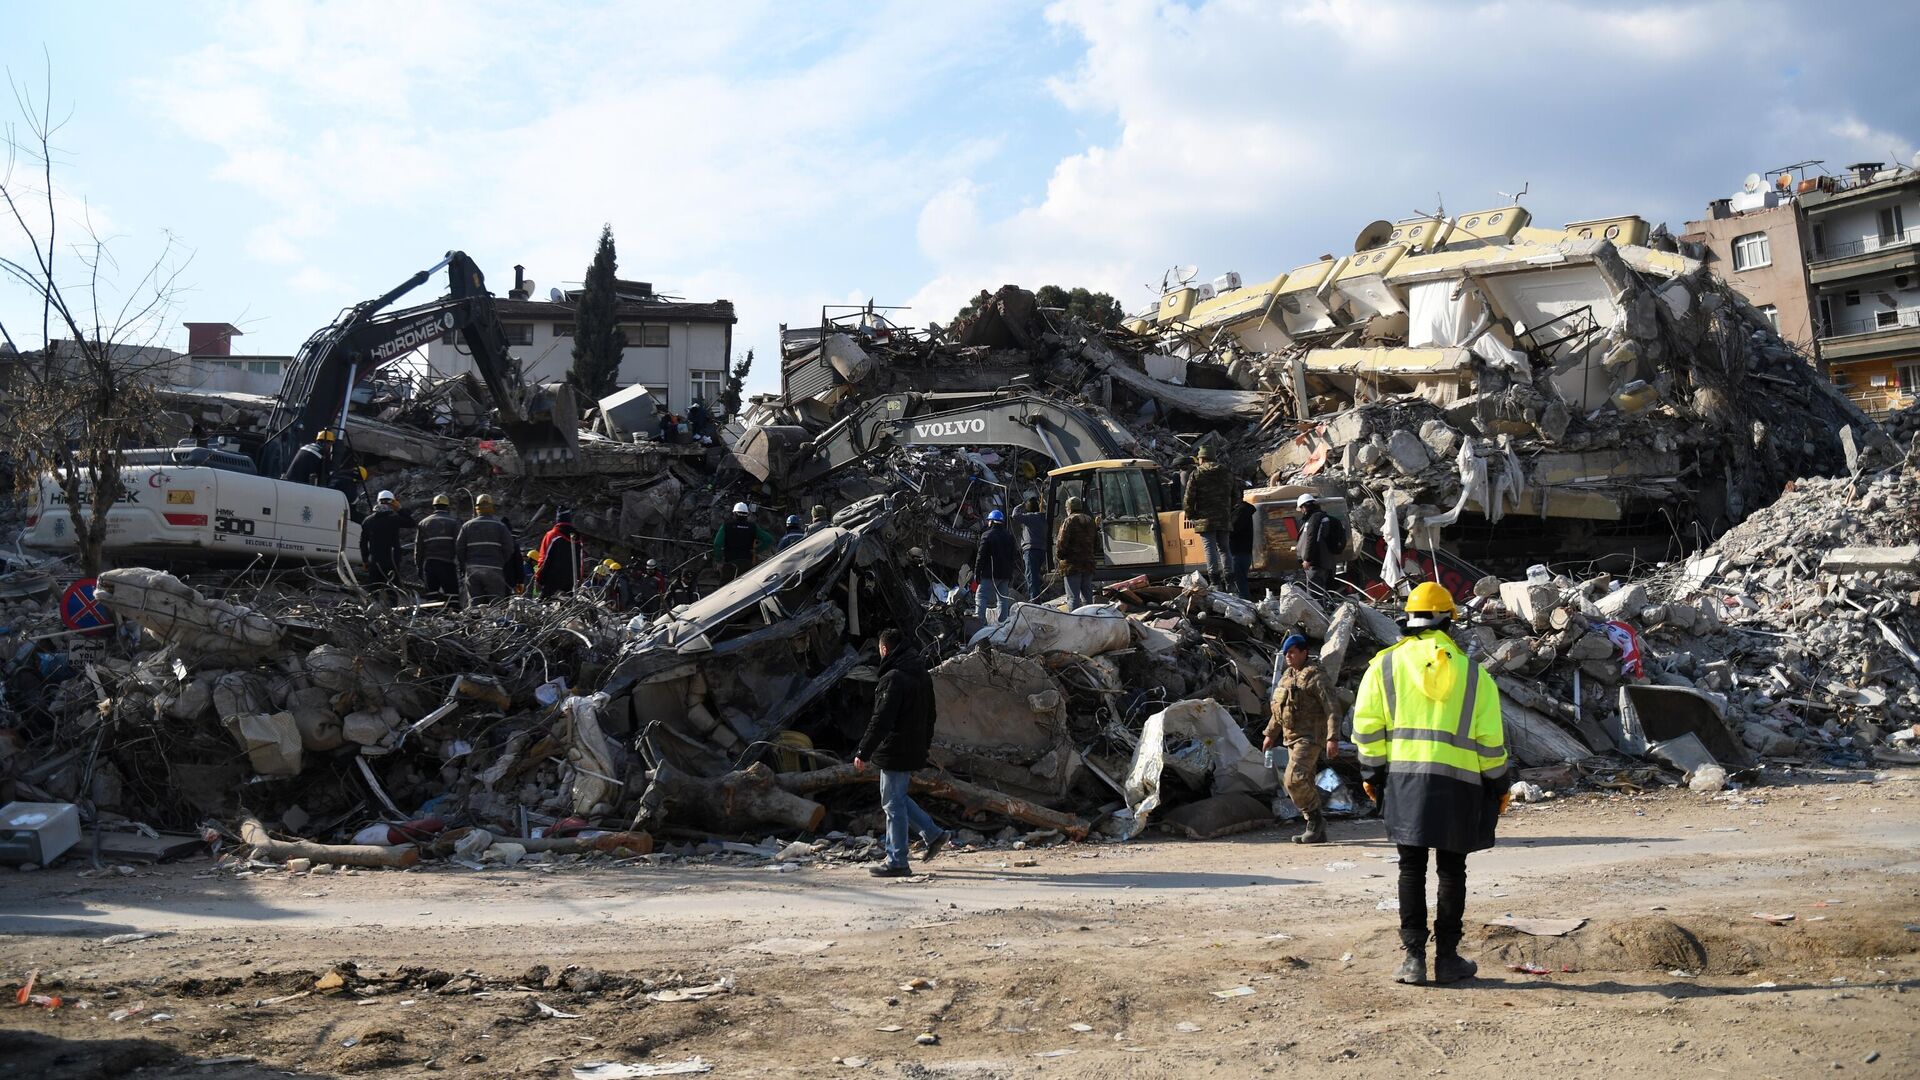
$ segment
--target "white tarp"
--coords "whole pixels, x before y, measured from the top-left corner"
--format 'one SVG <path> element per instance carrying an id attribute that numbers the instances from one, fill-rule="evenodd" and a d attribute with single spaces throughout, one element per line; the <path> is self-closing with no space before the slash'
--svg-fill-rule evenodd
<path id="1" fill-rule="evenodd" d="M 1469 305 L 1478 306 L 1470 291 L 1452 279 L 1415 284 L 1408 291 L 1408 332 L 1407 343 L 1410 348 L 1451 347 L 1463 345 L 1472 325 Z"/>
<path id="2" fill-rule="evenodd" d="M 1053 651 L 1063 651 L 1093 656 L 1130 647 L 1132 642 L 1131 622 L 1115 608 L 1107 605 L 1088 605 L 1069 612 L 1041 605 L 1015 603 L 1007 619 L 975 635 L 970 644 L 986 641 L 998 648 L 1030 656 Z"/>
<path id="3" fill-rule="evenodd" d="M 1266 766 L 1261 752 L 1253 745 L 1223 706 L 1209 698 L 1180 701 L 1147 718 L 1123 788 L 1131 815 L 1125 835 L 1128 839 L 1140 835 L 1160 801 L 1160 779 L 1168 764 L 1167 742 L 1170 737 L 1194 738 L 1205 758 L 1211 763 L 1213 777 L 1210 794 L 1244 793 L 1270 794 L 1277 784 L 1274 771 Z"/>

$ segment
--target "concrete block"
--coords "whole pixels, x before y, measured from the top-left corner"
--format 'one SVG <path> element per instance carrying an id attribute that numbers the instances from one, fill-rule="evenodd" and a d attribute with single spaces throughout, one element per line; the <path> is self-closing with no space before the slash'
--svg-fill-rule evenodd
<path id="1" fill-rule="evenodd" d="M 1551 585 L 1538 585 L 1523 581 L 1501 583 L 1499 592 L 1501 603 L 1517 617 L 1525 621 L 1536 630 L 1544 631 L 1549 628 L 1551 611 L 1560 601 L 1560 592 Z"/>
<path id="2" fill-rule="evenodd" d="M 1411 476 L 1419 473 L 1431 465 L 1433 460 L 1426 445 L 1413 432 L 1402 429 L 1394 432 L 1386 441 L 1385 452 L 1392 467 L 1402 475 Z"/>
<path id="3" fill-rule="evenodd" d="M 1419 434 L 1422 441 L 1437 460 L 1446 460 L 1452 458 L 1460 445 L 1461 437 L 1459 433 L 1442 421 L 1433 419 L 1422 424 Z"/>
<path id="4" fill-rule="evenodd" d="M 1821 564 L 1822 571 L 1832 573 L 1856 573 L 1872 571 L 1920 571 L 1920 543 L 1888 547 L 1866 546 L 1837 548 L 1827 553 Z"/>
<path id="5" fill-rule="evenodd" d="M 1642 609 L 1648 606 L 1647 590 L 1640 584 L 1628 584 L 1599 598 L 1594 602 L 1594 606 L 1607 620 L 1619 620 L 1638 616 Z"/>

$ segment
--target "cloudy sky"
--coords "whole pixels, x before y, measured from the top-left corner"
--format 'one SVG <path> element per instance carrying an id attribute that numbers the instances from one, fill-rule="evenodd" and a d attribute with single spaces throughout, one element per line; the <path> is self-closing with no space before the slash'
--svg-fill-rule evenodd
<path id="1" fill-rule="evenodd" d="M 1754 171 L 1808 159 L 1910 161 L 1920 138 L 1920 99 L 1911 82 L 1920 6 L 1903 0 L 1845 3 L 1297 2 L 1293 0 L 665 4 L 279 3 L 27 5 L 8 11 L 0 61 L 37 98 L 52 77 L 60 213 L 113 239 L 112 282 L 127 290 L 170 237 L 186 263 L 169 329 L 180 347 L 180 320 L 231 320 L 247 332 L 236 351 L 286 354 L 343 306 L 378 294 L 457 246 L 475 256 L 500 294 L 521 262 L 542 290 L 579 281 L 603 221 L 613 225 L 622 274 L 691 300 L 730 298 L 738 308 L 737 346 L 769 355 L 780 322 L 811 323 L 823 302 L 909 304 L 908 322 L 946 321 L 971 293 L 1005 283 L 1091 285 L 1141 309 L 1171 264 L 1262 278 L 1350 245 L 1368 220 L 1493 206 L 1526 184 L 1525 204 L 1545 224 L 1634 212 L 1676 228 Z M 0 318 L 23 349 L 39 343 L 38 307 L 15 285 L 0 282 Z M 0 229 L 0 254 L 20 255 L 20 237 Z M 754 384 L 770 389 L 772 363 L 759 364 Z"/>

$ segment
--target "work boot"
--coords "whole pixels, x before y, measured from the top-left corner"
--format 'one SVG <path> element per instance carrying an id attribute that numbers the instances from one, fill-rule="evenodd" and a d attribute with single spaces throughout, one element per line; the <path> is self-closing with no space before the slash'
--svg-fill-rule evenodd
<path id="1" fill-rule="evenodd" d="M 1292 842 L 1300 844 L 1324 844 L 1328 840 L 1325 828 L 1325 819 L 1322 812 L 1316 810 L 1306 813 L 1307 827 L 1305 831 L 1293 837 Z"/>
<path id="2" fill-rule="evenodd" d="M 1424 950 L 1418 951 L 1408 950 L 1404 960 L 1397 970 L 1394 978 L 1396 982 L 1409 985 L 1424 985 L 1426 981 L 1426 960 Z"/>
<path id="3" fill-rule="evenodd" d="M 1456 951 L 1450 949 L 1439 952 L 1435 959 L 1433 975 L 1435 983 L 1446 984 L 1473 978 L 1477 973 L 1477 963 L 1461 956 Z"/>
<path id="4" fill-rule="evenodd" d="M 943 850 L 951 836 L 951 832 L 942 832 L 930 840 L 926 841 L 923 861 L 930 861 Z"/>
<path id="5" fill-rule="evenodd" d="M 905 866 L 884 865 L 869 868 L 870 875 L 877 878 L 906 878 L 912 875 L 910 868 Z"/>

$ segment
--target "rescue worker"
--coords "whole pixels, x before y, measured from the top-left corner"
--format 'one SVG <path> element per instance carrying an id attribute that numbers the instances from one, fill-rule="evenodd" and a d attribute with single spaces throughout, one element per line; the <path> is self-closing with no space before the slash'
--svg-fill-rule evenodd
<path id="1" fill-rule="evenodd" d="M 1320 593 L 1330 592 L 1333 587 L 1335 568 L 1345 551 L 1347 540 L 1346 526 L 1320 508 L 1314 494 L 1300 495 L 1295 506 L 1303 519 L 1296 549 L 1310 588 Z"/>
<path id="2" fill-rule="evenodd" d="M 456 539 L 455 557 L 468 604 L 489 602 L 503 598 L 522 581 L 521 564 L 512 530 L 495 515 L 495 502 L 489 494 L 482 494 L 475 499 L 475 516 L 462 525 Z"/>
<path id="3" fill-rule="evenodd" d="M 733 506 L 731 518 L 716 531 L 712 544 L 714 558 L 722 564 L 722 582 L 733 580 L 752 566 L 756 549 L 763 553 L 773 550 L 775 539 L 770 533 L 753 522 L 751 505 L 743 501 Z"/>
<path id="4" fill-rule="evenodd" d="M 1069 515 L 1062 523 L 1055 539 L 1054 548 L 1066 590 L 1068 611 L 1093 602 L 1092 579 L 1101 551 L 1100 533 L 1096 522 L 1088 512 L 1088 503 L 1083 497 L 1075 496 L 1068 500 Z"/>
<path id="5" fill-rule="evenodd" d="M 778 540 L 776 551 L 784 551 L 805 539 L 808 534 L 803 526 L 801 518 L 797 515 L 789 515 L 785 521 L 785 530 Z"/>
<path id="6" fill-rule="evenodd" d="M 586 578 L 586 565 L 584 547 L 573 526 L 571 510 L 562 509 L 556 513 L 554 524 L 543 537 L 539 547 L 537 579 L 542 597 L 554 597 L 573 590 Z"/>
<path id="7" fill-rule="evenodd" d="M 280 478 L 286 481 L 318 486 L 323 478 L 331 478 L 330 462 L 335 436 L 332 430 L 322 430 L 310 441 L 297 450 Z"/>
<path id="8" fill-rule="evenodd" d="M 520 561 L 522 580 L 527 584 L 523 587 L 516 587 L 516 591 L 535 597 L 539 594 L 538 573 L 540 563 L 539 559 L 540 553 L 537 547 L 526 550 Z"/>
<path id="9" fill-rule="evenodd" d="M 432 501 L 433 511 L 418 522 L 415 543 L 416 567 L 427 593 L 443 600 L 459 595 L 459 581 L 456 566 L 456 546 L 461 524 L 452 512 L 452 502 L 447 494 L 437 494 Z"/>
<path id="10" fill-rule="evenodd" d="M 994 622 L 1003 622 L 1010 616 L 1012 580 L 1020 565 L 1016 542 L 1007 527 L 1004 513 L 997 508 L 987 514 L 987 526 L 980 538 L 974 564 L 976 579 L 976 616 L 986 622 L 989 605 L 997 608 Z"/>
<path id="11" fill-rule="evenodd" d="M 640 574 L 635 575 L 632 584 L 633 603 L 639 612 L 650 615 L 662 611 L 672 586 L 657 559 L 649 558 Z"/>
<path id="12" fill-rule="evenodd" d="M 1369 795 L 1383 802 L 1387 834 L 1399 849 L 1400 938 L 1406 955 L 1394 979 L 1417 986 L 1427 981 L 1427 928 L 1426 871 L 1431 852 L 1438 879 L 1438 897 L 1431 937 L 1436 948 L 1433 981 L 1445 984 L 1473 977 L 1478 965 L 1457 954 L 1463 931 L 1467 854 L 1494 846 L 1496 822 L 1510 800 L 1503 779 L 1508 769 L 1499 692 L 1491 675 L 1463 653 L 1447 633 L 1456 609 L 1451 594 L 1437 583 L 1423 582 L 1411 591 L 1406 604 L 1407 620 L 1403 638 L 1376 655 L 1368 665 L 1355 702 L 1353 736 Z"/>
<path id="13" fill-rule="evenodd" d="M 1227 587 L 1230 571 L 1228 548 L 1235 503 L 1240 499 L 1241 485 L 1230 472 L 1216 462 L 1211 447 L 1203 445 L 1196 454 L 1197 466 L 1187 485 L 1182 505 L 1188 527 L 1200 536 L 1205 553 L 1208 578 L 1217 587 Z"/>
<path id="14" fill-rule="evenodd" d="M 1231 580 L 1235 593 L 1242 598 L 1251 600 L 1250 572 L 1253 554 L 1255 508 L 1243 496 L 1236 502 L 1231 525 L 1228 544 Z"/>
<path id="15" fill-rule="evenodd" d="M 1295 843 L 1318 844 L 1327 842 L 1324 815 L 1315 779 L 1323 750 L 1328 759 L 1337 758 L 1340 709 L 1320 665 L 1310 657 L 1305 636 L 1297 633 L 1289 635 L 1281 645 L 1285 668 L 1275 684 L 1270 699 L 1270 720 L 1265 730 L 1263 750 L 1284 746 L 1288 755 L 1283 784 L 1288 796 L 1306 818 L 1306 830 L 1292 839 Z"/>
<path id="16" fill-rule="evenodd" d="M 700 598 L 696 570 L 689 566 L 682 569 L 679 575 L 674 581 L 666 596 L 664 610 L 670 611 L 682 605 L 694 603 Z"/>
<path id="17" fill-rule="evenodd" d="M 390 596 L 397 589 L 401 529 L 417 527 L 415 520 L 400 508 L 396 497 L 390 489 L 378 492 L 376 508 L 363 523 L 360 538 L 361 555 L 376 589 Z"/>
<path id="18" fill-rule="evenodd" d="M 810 522 L 805 529 L 806 535 L 810 536 L 828 527 L 831 523 L 831 516 L 827 508 L 823 505 L 816 504 L 810 510 Z"/>
<path id="19" fill-rule="evenodd" d="M 623 613 L 634 607 L 634 584 L 621 563 L 609 558 L 596 565 L 592 571 L 593 582 L 599 586 L 603 600 L 612 611 Z"/>
<path id="20" fill-rule="evenodd" d="M 1030 496 L 1025 499 L 1020 512 L 1012 517 L 1013 530 L 1020 545 L 1028 600 L 1037 603 L 1044 589 L 1049 543 L 1048 519 L 1037 496 Z"/>

